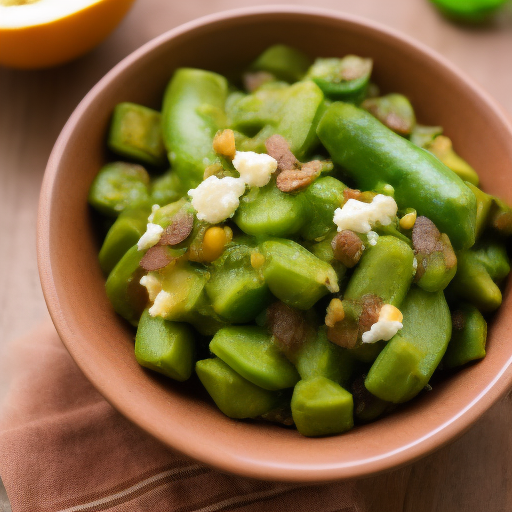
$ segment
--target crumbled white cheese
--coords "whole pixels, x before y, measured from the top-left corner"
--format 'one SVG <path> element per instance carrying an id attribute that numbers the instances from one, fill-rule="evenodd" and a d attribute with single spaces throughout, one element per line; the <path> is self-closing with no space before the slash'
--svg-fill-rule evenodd
<path id="1" fill-rule="evenodd" d="M 277 169 L 277 162 L 274 158 L 267 154 L 259 154 L 251 151 L 245 152 L 237 151 L 232 162 L 236 170 L 240 173 L 240 177 L 247 185 L 252 186 L 261 187 L 267 184 L 270 180 L 271 176 Z"/>
<path id="2" fill-rule="evenodd" d="M 415 256 L 413 259 L 413 276 L 415 276 L 417 271 L 418 263 L 418 262 Z"/>
<path id="3" fill-rule="evenodd" d="M 373 198 L 372 203 L 367 203 L 353 199 L 349 199 L 342 207 L 335 210 L 333 221 L 338 227 L 338 231 L 349 229 L 361 233 L 367 233 L 378 223 L 383 226 L 390 224 L 398 209 L 396 202 L 392 197 L 378 194 Z"/>
<path id="4" fill-rule="evenodd" d="M 154 302 L 149 311 L 150 316 L 154 317 L 159 316 L 164 317 L 169 309 L 169 303 L 173 303 L 173 295 L 163 290 L 161 290 L 157 295 L 154 300 Z"/>
<path id="5" fill-rule="evenodd" d="M 148 218 L 148 221 L 149 223 L 153 223 L 155 212 L 160 209 L 160 206 L 158 204 L 154 204 L 152 207 L 152 211 Z"/>
<path id="6" fill-rule="evenodd" d="M 379 237 L 379 236 L 376 232 L 372 231 L 370 231 L 367 233 L 367 237 L 368 243 L 370 246 L 374 246 L 377 244 Z"/>
<path id="7" fill-rule="evenodd" d="M 159 242 L 163 230 L 162 226 L 157 224 L 149 223 L 148 222 L 146 232 L 142 235 L 137 244 L 138 250 L 141 251 L 149 248 L 155 245 Z"/>
<path id="8" fill-rule="evenodd" d="M 147 290 L 150 301 L 154 301 L 159 293 L 161 292 L 162 286 L 160 280 L 153 273 L 149 273 L 140 279 L 140 284 L 146 288 Z"/>
<path id="9" fill-rule="evenodd" d="M 384 304 L 379 313 L 378 321 L 371 326 L 370 330 L 362 333 L 362 343 L 373 343 L 380 340 L 389 341 L 403 326 L 402 322 L 403 317 L 400 311 L 395 307 L 389 304 Z"/>
<path id="10" fill-rule="evenodd" d="M 226 177 L 220 179 L 213 175 L 202 182 L 194 189 L 188 190 L 188 195 L 192 198 L 191 203 L 197 212 L 197 218 L 208 222 L 214 224 L 218 223 L 232 216 L 239 205 L 239 198 L 245 191 L 245 184 L 240 178 Z"/>

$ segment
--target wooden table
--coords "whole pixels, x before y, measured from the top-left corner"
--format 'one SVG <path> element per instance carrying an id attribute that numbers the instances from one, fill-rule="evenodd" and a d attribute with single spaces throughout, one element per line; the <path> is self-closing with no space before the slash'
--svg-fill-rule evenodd
<path id="1" fill-rule="evenodd" d="M 139 0 L 132 11 L 114 34 L 101 46 L 84 58 L 60 68 L 34 72 L 0 69 L 0 234 L 1 238 L 0 267 L 0 343 L 4 344 L 25 332 L 47 315 L 37 272 L 35 245 L 36 216 L 39 188 L 48 156 L 61 128 L 79 101 L 101 76 L 120 60 L 143 43 L 162 32 L 201 15 L 255 4 L 248 0 L 190 0 L 183 2 L 168 0 Z M 498 403 L 462 438 L 432 455 L 408 467 L 374 478 L 358 482 L 358 489 L 367 496 L 371 512 L 481 512 L 511 512 L 512 503 L 512 393 Z M 448 23 L 435 12 L 426 0 L 300 0 L 291 3 L 329 8 L 363 16 L 403 31 L 441 53 L 478 82 L 512 115 L 512 4 L 507 7 L 492 25 L 482 28 L 464 28 Z M 0 510 L 10 510 L 6 499 L 0 491 Z M 4 388 L 0 378 L 0 394 Z"/>

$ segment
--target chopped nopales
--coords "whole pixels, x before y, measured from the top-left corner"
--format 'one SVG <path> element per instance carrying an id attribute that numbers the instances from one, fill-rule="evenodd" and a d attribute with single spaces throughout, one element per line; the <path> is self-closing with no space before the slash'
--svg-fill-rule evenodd
<path id="1" fill-rule="evenodd" d="M 139 240 L 137 244 L 137 247 L 139 251 L 145 250 L 157 244 L 159 241 L 163 231 L 163 228 L 157 224 L 150 223 L 146 224 L 148 225 L 146 231 Z"/>
<path id="2" fill-rule="evenodd" d="M 338 231 L 342 231 L 348 229 L 361 233 L 368 233 L 378 223 L 384 226 L 390 224 L 396 215 L 398 207 L 395 201 L 392 197 L 381 194 L 377 194 L 373 199 L 371 203 L 367 203 L 353 199 L 349 199 L 342 207 L 335 210 L 333 221 L 338 227 Z"/>
<path id="3" fill-rule="evenodd" d="M 245 191 L 245 184 L 241 179 L 229 177 L 225 177 L 220 179 L 215 176 L 210 176 L 195 188 L 188 191 L 188 195 L 192 198 L 191 202 L 197 213 L 197 218 L 215 224 L 231 217 L 239 206 L 239 198 Z"/>
<path id="4" fill-rule="evenodd" d="M 384 304 L 379 313 L 378 321 L 373 324 L 370 329 L 362 334 L 362 343 L 373 343 L 380 340 L 389 341 L 403 326 L 402 322 L 403 316 L 399 309 L 389 304 Z"/>
<path id="5" fill-rule="evenodd" d="M 270 180 L 272 174 L 276 171 L 278 163 L 274 158 L 266 154 L 260 154 L 250 151 L 243 152 L 237 151 L 233 160 L 233 165 L 240 174 L 240 177 L 247 185 L 261 187 L 267 184 Z"/>

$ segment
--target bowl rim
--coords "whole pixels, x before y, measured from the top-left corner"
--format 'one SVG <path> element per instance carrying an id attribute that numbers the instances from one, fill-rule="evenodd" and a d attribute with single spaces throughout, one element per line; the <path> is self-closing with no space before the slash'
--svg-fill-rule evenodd
<path id="1" fill-rule="evenodd" d="M 51 208 L 51 198 L 58 168 L 58 163 L 77 122 L 103 88 L 140 58 L 170 40 L 192 30 L 229 19 L 267 15 L 290 14 L 335 19 L 379 32 L 436 62 L 444 71 L 467 84 L 499 121 L 512 140 L 512 127 L 502 108 L 475 82 L 444 57 L 420 42 L 396 30 L 359 16 L 323 8 L 287 5 L 264 5 L 223 11 L 201 17 L 178 26 L 150 40 L 124 58 L 100 79 L 79 103 L 63 128 L 52 150 L 45 172 L 39 199 L 37 227 L 37 250 L 39 274 L 46 304 L 57 331 L 69 353 L 86 377 L 114 408 L 160 441 L 192 458 L 224 471 L 253 478 L 294 482 L 325 482 L 337 480 L 347 480 L 371 476 L 409 464 L 435 451 L 460 436 L 508 390 L 512 383 L 512 356 L 503 364 L 490 383 L 471 401 L 449 419 L 425 435 L 406 445 L 377 457 L 372 457 L 349 463 L 287 465 L 266 464 L 260 461 L 243 459 L 236 461 L 226 456 L 220 448 L 213 445 L 185 446 L 178 442 L 180 435 L 170 431 L 165 437 L 148 422 L 133 413 L 133 409 L 127 407 L 121 393 L 107 385 L 108 378 L 101 374 L 92 362 L 82 357 L 79 344 L 75 343 L 75 327 L 68 322 L 65 316 L 53 278 L 53 271 L 50 254 Z"/>

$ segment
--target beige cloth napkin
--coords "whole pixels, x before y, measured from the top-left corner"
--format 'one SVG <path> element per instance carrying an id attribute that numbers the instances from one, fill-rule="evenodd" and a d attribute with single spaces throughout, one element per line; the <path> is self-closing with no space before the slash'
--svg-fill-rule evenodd
<path id="1" fill-rule="evenodd" d="M 50 320 L 26 336 L 10 344 L 0 361 L 0 374 L 9 379 L 8 391 L 0 410 L 0 472 L 14 512 L 79 512 L 103 511 L 212 512 L 230 510 L 249 512 L 273 511 L 316 512 L 363 512 L 365 507 L 353 484 L 340 482 L 326 485 L 299 485 L 252 480 L 221 473 L 170 450 L 137 428 L 113 409 L 85 378 L 64 347 Z"/>

